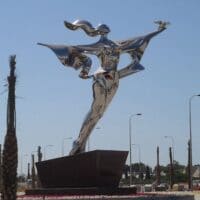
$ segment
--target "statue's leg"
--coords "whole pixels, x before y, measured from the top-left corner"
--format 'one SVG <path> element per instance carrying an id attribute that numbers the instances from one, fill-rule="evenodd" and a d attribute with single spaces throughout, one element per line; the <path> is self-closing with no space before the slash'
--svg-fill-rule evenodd
<path id="1" fill-rule="evenodd" d="M 118 88 L 119 84 L 119 76 L 118 72 L 111 72 L 110 74 L 112 78 L 111 79 L 107 79 L 106 84 L 107 82 L 106 86 L 107 84 L 107 89 L 106 104 L 105 102 L 106 107 L 105 110 L 111 101 L 112 101 L 113 97 L 115 94 Z"/>
<path id="2" fill-rule="evenodd" d="M 118 71 L 119 75 L 119 77 L 120 79 L 130 75 L 134 73 L 138 72 L 142 70 L 144 70 L 144 68 L 141 64 L 137 62 L 134 62 L 132 63 L 126 67 L 122 69 L 121 69 Z"/>
<path id="3" fill-rule="evenodd" d="M 106 90 L 102 87 L 104 86 L 100 85 L 98 81 L 95 81 L 93 84 L 93 102 L 90 110 L 86 116 L 81 128 L 78 139 L 74 142 L 73 147 L 70 153 L 70 155 L 73 155 L 84 151 L 85 150 L 85 146 L 87 139 L 97 122 L 101 117 L 104 111 L 106 99 Z"/>
<path id="4" fill-rule="evenodd" d="M 88 138 L 95 126 L 99 120 L 103 115 L 108 105 L 116 92 L 118 85 L 118 73 L 115 72 L 116 76 L 116 81 L 115 79 L 111 80 L 105 80 L 107 79 L 102 80 L 98 80 L 94 82 L 93 87 L 93 102 L 91 108 L 84 121 L 81 128 L 78 139 L 75 141 L 72 149 L 70 153 L 70 155 L 74 155 L 85 151 L 86 142 Z M 103 86 L 102 82 L 104 82 Z"/>

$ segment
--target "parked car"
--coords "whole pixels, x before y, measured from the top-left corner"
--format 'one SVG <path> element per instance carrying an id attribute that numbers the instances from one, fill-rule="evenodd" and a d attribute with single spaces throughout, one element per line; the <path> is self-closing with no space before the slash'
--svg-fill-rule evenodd
<path id="1" fill-rule="evenodd" d="M 157 186 L 155 188 L 156 191 L 165 191 L 169 189 L 169 185 L 166 183 L 162 183 Z"/>
<path id="2" fill-rule="evenodd" d="M 200 190 L 200 180 L 193 180 L 192 185 L 193 183 L 193 189 L 196 190 Z"/>
<path id="3" fill-rule="evenodd" d="M 144 192 L 152 192 L 153 189 L 152 184 L 145 184 L 144 187 Z"/>

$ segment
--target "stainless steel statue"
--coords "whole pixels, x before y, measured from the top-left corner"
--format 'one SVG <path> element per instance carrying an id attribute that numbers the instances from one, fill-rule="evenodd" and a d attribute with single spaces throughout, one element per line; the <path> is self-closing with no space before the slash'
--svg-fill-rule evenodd
<path id="1" fill-rule="evenodd" d="M 144 36 L 142 36 L 126 40 L 120 41 L 112 41 L 107 37 L 110 30 L 108 26 L 104 24 L 99 25 L 95 28 L 87 21 L 81 20 L 77 20 L 72 23 L 65 21 L 64 24 L 68 29 L 73 30 L 82 29 L 87 35 L 92 37 L 96 36 L 100 36 L 100 39 L 95 43 L 87 45 L 65 46 L 67 45 L 53 45 L 38 43 L 39 44 L 50 48 L 56 55 L 63 65 L 73 68 L 80 71 L 79 77 L 83 79 L 93 78 L 93 102 L 91 108 L 89 112 L 86 116 L 81 128 L 78 138 L 74 142 L 70 155 L 74 155 L 85 151 L 86 142 L 89 136 L 100 118 L 101 118 L 116 92 L 119 84 L 119 80 L 134 73 L 139 72 L 145 68 L 139 63 L 147 46 L 150 40 L 155 36 L 167 28 L 168 22 L 156 21 L 155 23 L 159 25 L 157 30 Z M 100 63 L 100 67 L 94 74 L 90 75 L 89 72 L 92 64 L 92 60 L 87 56 L 89 54 L 96 55 L 99 59 Z M 119 70 L 117 70 L 118 65 L 120 57 L 122 53 L 127 53 L 130 55 L 131 61 L 129 65 Z"/>

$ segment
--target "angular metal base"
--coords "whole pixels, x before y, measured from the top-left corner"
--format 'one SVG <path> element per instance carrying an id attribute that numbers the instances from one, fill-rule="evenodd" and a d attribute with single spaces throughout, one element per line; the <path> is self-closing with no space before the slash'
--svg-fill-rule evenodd
<path id="1" fill-rule="evenodd" d="M 121 178 L 123 169 L 128 153 L 127 151 L 122 151 L 100 150 L 94 150 L 96 151 L 87 152 L 72 156 L 67 156 L 49 160 L 44 161 L 36 163 L 38 174 L 43 188 L 82 188 L 86 187 L 95 188 L 93 187 L 100 188 L 110 187 L 113 188 L 115 187 L 118 188 L 119 182 Z"/>

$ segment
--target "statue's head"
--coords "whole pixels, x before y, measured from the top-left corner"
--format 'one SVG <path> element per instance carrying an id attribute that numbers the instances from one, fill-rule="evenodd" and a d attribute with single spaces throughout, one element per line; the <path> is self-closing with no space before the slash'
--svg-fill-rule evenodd
<path id="1" fill-rule="evenodd" d="M 109 33 L 110 32 L 110 28 L 105 24 L 101 24 L 97 26 L 96 29 L 97 29 L 99 34 L 101 35 L 105 35 Z"/>

